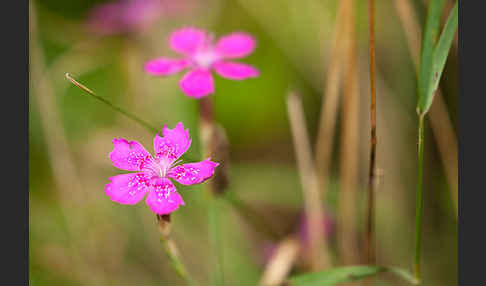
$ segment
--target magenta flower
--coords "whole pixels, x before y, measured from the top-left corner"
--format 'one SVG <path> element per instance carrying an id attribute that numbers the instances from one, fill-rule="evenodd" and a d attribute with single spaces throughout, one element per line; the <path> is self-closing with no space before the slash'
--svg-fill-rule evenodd
<path id="1" fill-rule="evenodd" d="M 189 68 L 189 72 L 187 72 L 179 82 L 181 88 L 189 97 L 200 98 L 215 92 L 213 78 L 210 71 L 213 70 L 222 77 L 235 80 L 241 80 L 259 76 L 259 71 L 252 66 L 227 60 L 245 57 L 254 50 L 256 43 L 252 36 L 242 32 L 236 32 L 223 37 L 213 45 L 212 41 L 213 37 L 207 34 L 205 31 L 194 28 L 185 28 L 174 31 L 170 37 L 169 42 L 171 48 L 178 53 L 182 54 L 184 57 L 180 59 L 175 59 L 163 57 L 152 60 L 146 63 L 145 70 L 152 75 L 166 76 L 176 73 L 184 69 Z"/>
<path id="2" fill-rule="evenodd" d="M 91 31 L 100 35 L 107 35 L 124 33 L 136 31 L 141 31 L 146 29 L 153 24 L 156 20 L 162 16 L 163 10 L 164 8 L 161 0 L 121 0 L 119 1 L 100 4 L 95 6 L 90 12 L 88 16 L 88 25 Z"/>
<path id="3" fill-rule="evenodd" d="M 142 200 L 148 191 L 146 203 L 155 214 L 168 214 L 178 209 L 179 205 L 184 205 L 184 201 L 169 178 L 185 185 L 199 184 L 210 178 L 214 173 L 214 168 L 220 164 L 213 162 L 208 159 L 200 162 L 177 165 L 179 157 L 188 150 L 191 143 L 188 131 L 184 129 L 184 125 L 180 121 L 174 129 L 168 129 L 165 125 L 162 131 L 163 137 L 156 134 L 154 141 L 155 158 L 150 155 L 141 144 L 135 141 L 128 141 L 124 139 L 113 139 L 114 149 L 109 155 L 115 167 L 130 171 L 136 171 L 136 173 L 118 175 L 110 178 L 111 183 L 106 185 L 105 192 L 113 201 L 123 204 L 133 205 Z"/>

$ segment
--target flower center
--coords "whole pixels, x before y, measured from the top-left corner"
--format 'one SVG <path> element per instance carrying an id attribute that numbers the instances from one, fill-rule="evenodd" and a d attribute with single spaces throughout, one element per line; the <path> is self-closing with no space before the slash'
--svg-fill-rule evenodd
<path id="1" fill-rule="evenodd" d="M 143 171 L 144 172 L 152 177 L 158 177 L 162 178 L 164 177 L 166 173 L 165 169 L 165 165 L 160 163 L 159 161 L 159 163 L 152 159 L 144 164 L 142 168 L 141 168 Z"/>
<path id="2" fill-rule="evenodd" d="M 196 64 L 200 67 L 207 69 L 219 58 L 218 55 L 211 50 L 204 50 L 206 51 L 201 51 L 196 53 L 193 58 Z"/>
<path id="3" fill-rule="evenodd" d="M 167 157 L 162 157 L 161 159 L 160 157 L 158 164 L 157 164 L 159 168 L 158 176 L 161 178 L 167 177 L 166 176 L 168 171 L 172 165 L 173 161 Z"/>

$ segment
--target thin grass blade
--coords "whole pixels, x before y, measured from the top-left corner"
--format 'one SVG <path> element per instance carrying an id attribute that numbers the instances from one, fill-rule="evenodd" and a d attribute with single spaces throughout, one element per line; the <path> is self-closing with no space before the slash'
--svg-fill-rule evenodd
<path id="1" fill-rule="evenodd" d="M 445 0 L 431 0 L 429 6 L 425 27 L 422 43 L 421 58 L 418 82 L 418 103 L 417 110 L 420 115 L 426 112 L 427 103 L 432 101 L 432 94 L 428 94 L 429 86 L 432 79 L 431 77 L 433 68 L 433 58 L 434 50 L 439 34 L 440 22 L 445 3 Z"/>
<path id="2" fill-rule="evenodd" d="M 428 93 L 430 96 L 426 97 L 424 111 L 427 112 L 430 107 L 432 103 L 433 97 L 438 86 L 446 61 L 455 34 L 458 26 L 458 3 L 456 2 L 453 9 L 448 17 L 446 24 L 442 32 L 436 47 L 433 54 L 433 61 L 431 75 L 432 81 L 429 86 Z"/>

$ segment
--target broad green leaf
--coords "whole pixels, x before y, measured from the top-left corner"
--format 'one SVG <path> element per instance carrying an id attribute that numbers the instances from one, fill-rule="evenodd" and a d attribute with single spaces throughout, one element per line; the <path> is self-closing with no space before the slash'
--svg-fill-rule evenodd
<path id="1" fill-rule="evenodd" d="M 433 58 L 433 70 L 431 71 L 433 79 L 429 86 L 428 94 L 434 94 L 438 86 L 446 61 L 453 39 L 457 29 L 458 23 L 458 3 L 456 2 L 453 9 L 448 17 L 446 24 L 442 32 L 436 47 L 434 51 Z M 433 96 L 431 96 L 430 101 L 426 101 L 424 111 L 426 112 L 432 103 Z"/>
<path id="2" fill-rule="evenodd" d="M 415 285 L 418 284 L 417 282 L 409 272 L 403 269 L 392 267 L 362 265 L 360 266 L 351 266 L 335 268 L 318 272 L 296 276 L 289 279 L 287 285 L 296 286 L 311 286 L 315 285 L 324 286 L 339 285 L 337 284 L 356 281 L 384 272 L 390 272 L 407 281 Z"/>
<path id="3" fill-rule="evenodd" d="M 421 54 L 421 58 L 418 82 L 418 104 L 417 109 L 420 114 L 424 113 L 426 109 L 426 102 L 432 101 L 431 100 L 432 95 L 428 93 L 430 82 L 432 81 L 433 59 L 434 49 L 439 34 L 440 22 L 443 9 L 445 4 L 445 0 L 431 0 L 429 6 L 425 26 L 425 30 L 423 36 Z"/>

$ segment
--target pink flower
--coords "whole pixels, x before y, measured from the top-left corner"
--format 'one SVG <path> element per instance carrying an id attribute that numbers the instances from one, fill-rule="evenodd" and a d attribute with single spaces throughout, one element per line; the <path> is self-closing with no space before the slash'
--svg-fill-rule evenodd
<path id="1" fill-rule="evenodd" d="M 304 248 L 309 246 L 310 242 L 310 233 L 311 229 L 309 227 L 309 221 L 303 212 L 300 216 L 300 222 L 298 227 L 298 231 L 299 237 L 301 243 Z M 331 214 L 325 213 L 320 222 L 320 226 L 321 226 L 326 237 L 329 237 L 334 234 L 335 230 L 335 219 Z"/>
<path id="2" fill-rule="evenodd" d="M 109 155 L 115 167 L 125 170 L 137 172 L 119 175 L 109 178 L 111 182 L 105 186 L 105 192 L 113 201 L 123 204 L 133 205 L 142 200 L 148 191 L 146 203 L 155 214 L 168 214 L 178 209 L 179 205 L 184 205 L 184 201 L 169 178 L 185 185 L 199 184 L 210 178 L 214 173 L 214 168 L 220 164 L 213 162 L 208 159 L 200 162 L 177 165 L 179 157 L 188 150 L 191 143 L 188 131 L 184 129 L 184 125 L 180 121 L 174 129 L 168 129 L 165 125 L 162 131 L 163 137 L 156 134 L 154 141 L 155 158 L 150 155 L 141 144 L 135 141 L 128 141 L 124 139 L 113 139 L 114 149 Z"/>
<path id="3" fill-rule="evenodd" d="M 88 16 L 88 25 L 91 31 L 100 35 L 107 35 L 125 33 L 135 31 L 140 31 L 146 29 L 162 16 L 163 10 L 164 8 L 161 0 L 122 0 L 117 2 L 112 2 L 96 5 L 90 12 Z"/>
<path id="4" fill-rule="evenodd" d="M 212 42 L 212 37 L 202 30 L 194 28 L 182 28 L 172 33 L 169 40 L 170 47 L 175 51 L 185 56 L 180 59 L 175 59 L 163 57 L 152 60 L 146 63 L 145 69 L 149 74 L 164 76 L 176 73 L 186 68 L 190 69 L 179 82 L 181 88 L 189 97 L 200 98 L 215 92 L 213 78 L 210 71 L 213 70 L 222 77 L 235 80 L 241 80 L 259 76 L 259 71 L 252 66 L 227 60 L 245 57 L 255 49 L 256 43 L 252 36 L 242 32 L 236 32 L 223 37 L 218 40 L 214 46 Z"/>

